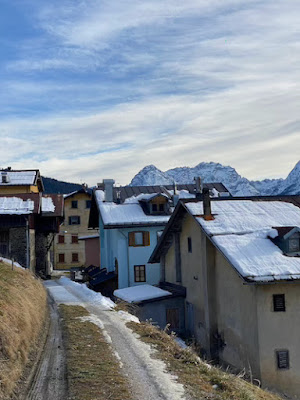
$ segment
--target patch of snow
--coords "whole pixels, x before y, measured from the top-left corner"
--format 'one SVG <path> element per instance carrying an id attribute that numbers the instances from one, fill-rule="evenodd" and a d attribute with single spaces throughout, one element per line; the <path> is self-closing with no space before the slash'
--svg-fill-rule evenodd
<path id="1" fill-rule="evenodd" d="M 98 189 L 93 193 L 95 193 L 95 197 L 97 202 L 100 203 L 104 202 L 105 200 L 105 192 L 102 190 Z"/>
<path id="2" fill-rule="evenodd" d="M 10 266 L 12 266 L 12 262 L 13 264 L 13 266 L 18 268 L 25 269 L 26 269 L 17 262 L 14 261 L 14 263 L 11 259 L 3 258 L 5 257 L 0 257 L 0 262 L 2 262 Z"/>
<path id="3" fill-rule="evenodd" d="M 30 214 L 33 212 L 34 208 L 34 203 L 31 199 L 26 200 L 16 197 L 1 197 L 0 200 L 0 214 L 17 215 Z"/>
<path id="4" fill-rule="evenodd" d="M 156 197 L 161 196 L 168 198 L 168 197 L 166 194 L 162 193 L 140 193 L 140 194 L 136 196 L 132 196 L 128 198 L 126 198 L 123 204 L 138 204 L 140 200 L 141 201 L 148 201 Z"/>
<path id="5" fill-rule="evenodd" d="M 34 171 L 1 171 L 4 172 L 8 177 L 9 182 L 7 183 L 2 183 L 2 181 L 0 181 L 0 186 L 19 185 L 33 185 L 35 181 L 36 173 L 38 172 Z"/>
<path id="6" fill-rule="evenodd" d="M 121 317 L 124 320 L 128 322 L 131 322 L 140 323 L 140 322 L 139 318 L 129 313 L 122 310 L 119 310 L 118 313 Z"/>
<path id="7" fill-rule="evenodd" d="M 188 347 L 184 341 L 183 339 L 182 341 L 182 339 L 178 337 L 174 337 L 174 339 L 181 348 L 185 349 L 189 348 Z"/>
<path id="8" fill-rule="evenodd" d="M 55 206 L 51 197 L 42 197 L 42 212 L 54 212 L 55 210 Z"/>
<path id="9" fill-rule="evenodd" d="M 98 203 L 100 212 L 103 222 L 105 226 L 114 225 L 112 226 L 119 225 L 121 226 L 126 225 L 133 225 L 137 224 L 141 225 L 154 224 L 152 223 L 165 225 L 169 221 L 170 216 L 152 215 L 146 215 L 143 210 L 140 204 L 131 203 L 127 204 L 103 203 Z"/>
<path id="10" fill-rule="evenodd" d="M 61 277 L 58 281 L 61 285 L 67 288 L 71 288 L 74 293 L 78 293 L 79 296 L 86 301 L 95 305 L 100 305 L 105 308 L 107 309 L 111 309 L 115 307 L 116 306 L 114 302 L 110 299 L 109 298 L 104 296 L 100 293 L 98 293 L 90 289 L 84 284 L 79 283 L 72 281 L 68 278 L 64 277 Z"/>
<path id="11" fill-rule="evenodd" d="M 126 288 L 122 289 L 118 289 L 114 291 L 114 295 L 119 298 L 125 301 L 130 303 L 134 302 L 138 302 L 151 299 L 158 298 L 171 295 L 171 293 L 167 291 L 151 285 L 146 284 L 144 285 L 140 285 Z"/>

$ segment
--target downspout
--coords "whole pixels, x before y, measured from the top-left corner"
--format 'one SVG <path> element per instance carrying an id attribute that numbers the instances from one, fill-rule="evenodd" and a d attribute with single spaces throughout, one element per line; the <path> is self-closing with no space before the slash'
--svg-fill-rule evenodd
<path id="1" fill-rule="evenodd" d="M 121 231 L 119 232 L 123 235 L 126 240 L 127 256 L 127 267 L 128 271 L 127 269 L 128 277 L 128 287 L 130 287 L 130 276 L 129 259 L 129 251 L 128 240 L 128 236 L 126 235 Z"/>
<path id="2" fill-rule="evenodd" d="M 29 226 L 29 218 L 27 217 L 25 217 L 26 225 L 26 268 L 29 269 L 30 267 L 30 243 Z"/>

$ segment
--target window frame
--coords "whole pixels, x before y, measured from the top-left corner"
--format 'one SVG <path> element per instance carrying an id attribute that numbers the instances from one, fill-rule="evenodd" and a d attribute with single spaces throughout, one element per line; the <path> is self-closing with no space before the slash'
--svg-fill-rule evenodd
<path id="1" fill-rule="evenodd" d="M 65 244 L 65 235 L 59 234 L 58 235 L 58 242 L 56 243 L 61 244 Z"/>
<path id="2" fill-rule="evenodd" d="M 71 216 L 69 216 L 69 225 L 80 225 L 81 222 L 80 217 L 81 216 L 75 215 Z M 79 222 L 71 222 L 73 218 L 77 218 L 77 221 Z"/>
<path id="3" fill-rule="evenodd" d="M 279 350 L 275 350 L 275 354 L 277 370 L 286 370 L 290 369 L 290 359 L 289 350 L 287 349 L 277 349 Z M 286 353 L 286 365 L 284 366 L 280 366 L 281 361 L 280 358 L 280 354 L 282 353 Z"/>
<path id="4" fill-rule="evenodd" d="M 71 244 L 78 244 L 79 243 L 78 239 L 78 235 L 76 234 L 72 234 L 71 237 Z"/>
<path id="5" fill-rule="evenodd" d="M 79 253 L 72 252 L 72 263 L 76 263 L 79 262 Z"/>
<path id="6" fill-rule="evenodd" d="M 281 294 L 283 293 L 279 294 L 273 294 L 273 312 L 286 312 L 286 303 L 285 294 Z M 280 306 L 280 302 L 283 304 L 281 308 Z"/>
<path id="7" fill-rule="evenodd" d="M 78 200 L 71 200 L 71 208 L 74 209 L 78 209 Z"/>
<path id="8" fill-rule="evenodd" d="M 140 283 L 141 282 L 146 282 L 146 265 L 134 265 L 134 282 Z M 142 275 L 143 275 L 144 280 L 141 279 Z M 143 270 L 143 273 L 141 273 L 141 270 Z"/>
<path id="9" fill-rule="evenodd" d="M 131 247 L 143 247 L 150 246 L 150 232 L 148 231 L 133 231 L 128 233 L 128 246 Z M 142 244 L 136 244 L 135 234 L 137 233 L 142 233 L 143 237 L 143 239 Z"/>
<path id="10" fill-rule="evenodd" d="M 86 200 L 86 207 L 84 208 L 89 209 L 91 208 L 91 200 Z"/>
<path id="11" fill-rule="evenodd" d="M 65 253 L 58 253 L 58 263 L 65 263 L 66 262 L 65 259 Z"/>

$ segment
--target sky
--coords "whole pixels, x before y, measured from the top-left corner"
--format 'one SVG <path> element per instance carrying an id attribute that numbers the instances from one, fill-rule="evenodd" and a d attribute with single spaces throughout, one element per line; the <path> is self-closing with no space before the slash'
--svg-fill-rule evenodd
<path id="1" fill-rule="evenodd" d="M 153 164 L 163 171 L 180 166 L 194 166 L 201 162 L 216 162 L 234 167 L 242 176 L 252 179 L 285 177 L 300 159 L 300 23 L 300 2 L 296 0 L 184 0 L 50 0 L 0 0 L 0 151 L 1 167 L 24 168 L 39 168 L 43 176 L 93 185 L 105 178 L 114 178 L 118 184 L 127 184 L 140 169 L 149 164 Z"/>

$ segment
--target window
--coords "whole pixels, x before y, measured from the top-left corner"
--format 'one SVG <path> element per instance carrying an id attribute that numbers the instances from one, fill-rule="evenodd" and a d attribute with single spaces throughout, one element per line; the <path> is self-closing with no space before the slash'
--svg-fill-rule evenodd
<path id="1" fill-rule="evenodd" d="M 58 262 L 60 263 L 64 263 L 65 261 L 65 254 L 63 253 L 59 253 L 58 256 Z"/>
<path id="2" fill-rule="evenodd" d="M 289 241 L 289 251 L 292 252 L 296 252 L 300 250 L 300 242 L 299 238 L 290 238 Z"/>
<path id="3" fill-rule="evenodd" d="M 86 200 L 86 208 L 89 209 L 91 208 L 91 200 Z"/>
<path id="4" fill-rule="evenodd" d="M 79 225 L 80 223 L 80 216 L 70 216 L 69 219 L 69 225 Z"/>
<path id="5" fill-rule="evenodd" d="M 64 241 L 65 238 L 64 235 L 58 235 L 58 243 L 60 244 L 64 244 L 65 243 L 65 239 Z"/>
<path id="6" fill-rule="evenodd" d="M 191 253 L 192 253 L 192 241 L 191 237 L 189 237 L 187 238 L 188 244 L 188 252 Z"/>
<path id="7" fill-rule="evenodd" d="M 280 369 L 288 369 L 289 367 L 289 351 L 287 350 L 278 350 L 277 352 L 276 350 L 277 368 Z"/>
<path id="8" fill-rule="evenodd" d="M 78 253 L 72 253 L 72 262 L 78 262 L 79 260 L 79 258 Z"/>
<path id="9" fill-rule="evenodd" d="M 152 212 L 157 212 L 158 210 L 157 204 L 152 204 Z"/>
<path id="10" fill-rule="evenodd" d="M 71 242 L 73 244 L 77 244 L 78 242 L 78 235 L 72 235 Z"/>
<path id="11" fill-rule="evenodd" d="M 164 212 L 165 210 L 164 204 L 159 204 L 159 210 L 160 212 Z"/>
<path id="12" fill-rule="evenodd" d="M 150 233 L 146 231 L 142 231 L 138 232 L 130 232 L 128 237 L 129 239 L 129 246 L 135 246 L 133 247 L 144 246 L 149 246 L 150 244 Z"/>
<path id="13" fill-rule="evenodd" d="M 286 311 L 285 302 L 285 295 L 283 294 L 274 294 L 273 297 L 273 311 L 276 312 L 282 312 Z"/>
<path id="14" fill-rule="evenodd" d="M 177 308 L 169 308 L 171 309 L 166 309 L 166 323 L 169 324 L 169 328 L 170 330 L 175 329 L 179 329 L 179 309 Z"/>
<path id="15" fill-rule="evenodd" d="M 77 209 L 78 207 L 78 201 L 77 200 L 73 200 L 71 203 L 71 208 L 73 208 Z"/>
<path id="16" fill-rule="evenodd" d="M 146 270 L 145 265 L 135 265 L 134 268 L 134 278 L 135 282 L 146 282 Z"/>

